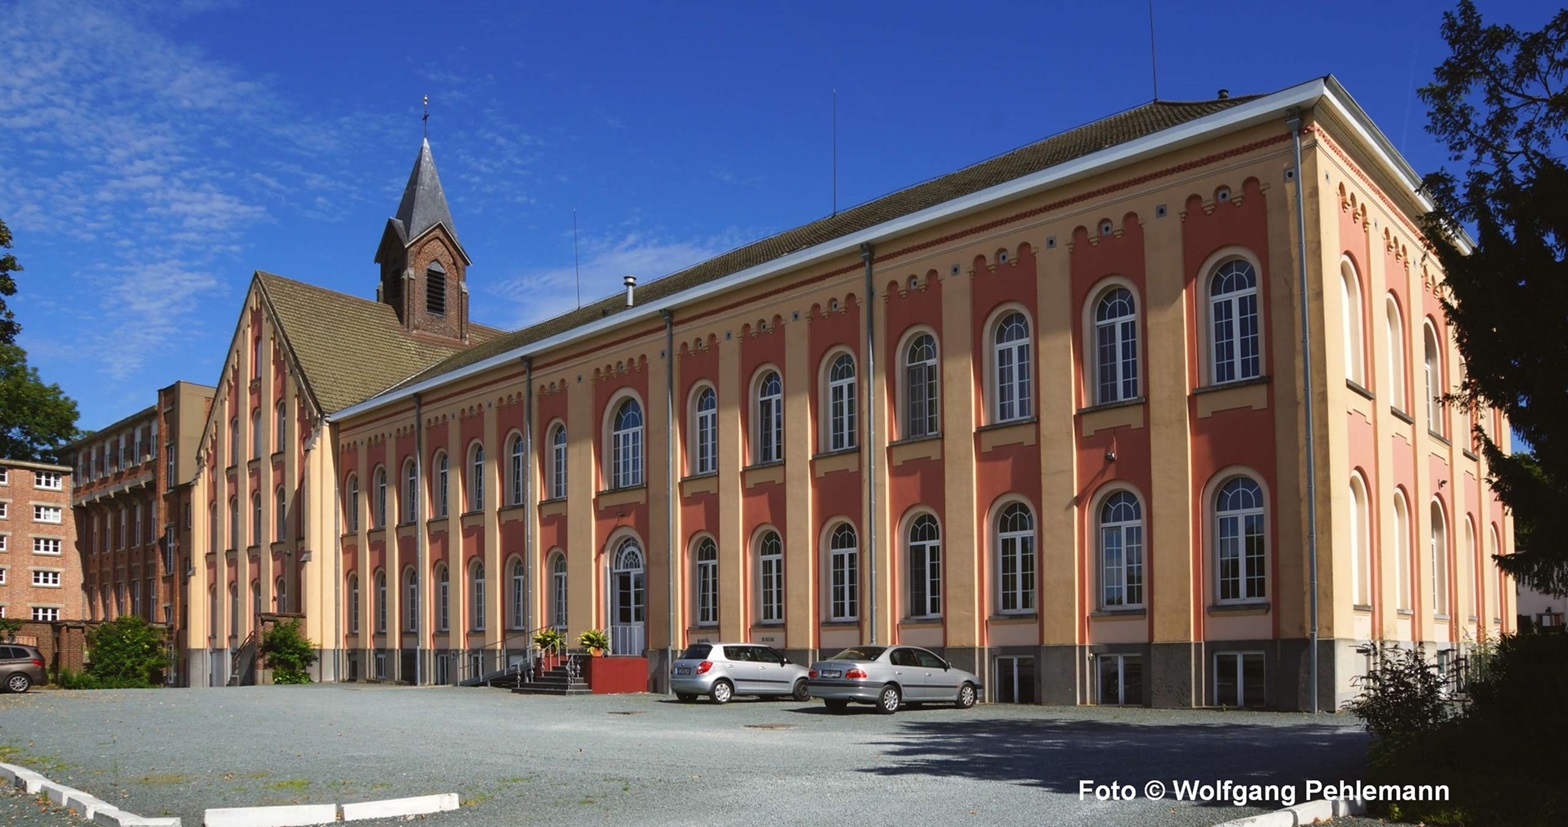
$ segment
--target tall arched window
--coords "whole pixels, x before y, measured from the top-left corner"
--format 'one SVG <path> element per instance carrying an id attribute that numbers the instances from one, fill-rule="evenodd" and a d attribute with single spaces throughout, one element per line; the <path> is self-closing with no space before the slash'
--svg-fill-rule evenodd
<path id="1" fill-rule="evenodd" d="M 275 533 L 274 542 L 284 542 L 287 538 L 287 512 L 284 486 L 278 486 L 275 492 Z"/>
<path id="2" fill-rule="evenodd" d="M 439 261 L 432 261 L 428 266 L 426 272 L 426 312 L 432 315 L 441 316 L 445 314 L 447 293 L 446 284 L 447 280 L 444 268 Z"/>
<path id="3" fill-rule="evenodd" d="M 855 447 L 857 430 L 856 373 L 854 359 L 847 353 L 840 353 L 833 361 L 827 373 L 826 404 L 823 419 L 827 427 L 824 450 L 829 451 L 847 450 Z"/>
<path id="4" fill-rule="evenodd" d="M 1438 340 L 1434 329 L 1429 321 L 1424 327 L 1424 373 L 1428 427 L 1431 432 L 1444 437 L 1447 433 L 1441 398 L 1445 387 Z"/>
<path id="5" fill-rule="evenodd" d="M 239 521 L 239 501 L 237 497 L 231 497 L 229 504 L 229 526 L 230 530 L 229 547 L 232 550 L 241 548 L 241 525 Z M 123 513 L 122 515 L 122 545 L 123 543 Z"/>
<path id="6" fill-rule="evenodd" d="M 1261 375 L 1260 336 L 1257 276 L 1251 264 L 1242 259 L 1234 259 L 1221 264 L 1210 279 L 1211 380 L 1215 384 L 1252 379 Z"/>
<path id="7" fill-rule="evenodd" d="M 769 371 L 758 380 L 756 395 L 757 463 L 770 463 L 782 460 L 782 428 L 783 408 L 781 379 L 777 371 Z"/>
<path id="8" fill-rule="evenodd" d="M 709 474 L 717 471 L 717 415 L 716 394 L 713 388 L 705 386 L 698 391 L 694 405 L 694 438 L 691 461 L 694 474 Z"/>
<path id="9" fill-rule="evenodd" d="M 1389 394 L 1393 407 L 1402 411 L 1408 410 L 1408 398 L 1406 388 L 1408 366 L 1406 360 L 1406 337 L 1402 311 L 1394 295 L 1390 294 L 1386 300 L 1386 321 L 1388 345 L 1386 367 L 1389 377 Z"/>
<path id="10" fill-rule="evenodd" d="M 902 436 L 907 439 L 937 435 L 940 428 L 940 408 L 938 355 L 935 337 L 928 333 L 921 333 L 912 337 L 904 351 L 905 411 Z"/>
<path id="11" fill-rule="evenodd" d="M 375 574 L 375 629 L 377 633 L 384 633 L 387 628 L 387 590 L 386 575 L 384 570 L 377 570 Z"/>
<path id="12" fill-rule="evenodd" d="M 1215 501 L 1215 518 L 1216 556 L 1220 602 L 1230 602 L 1265 599 L 1267 595 L 1266 582 L 1267 549 L 1264 495 L 1257 483 L 1245 476 L 1229 480 L 1217 493 Z"/>
<path id="13" fill-rule="evenodd" d="M 357 573 L 351 573 L 349 577 L 348 590 L 348 625 L 350 634 L 358 634 L 360 630 L 361 600 L 359 578 Z"/>
<path id="14" fill-rule="evenodd" d="M 1144 602 L 1144 535 L 1140 501 L 1133 493 L 1121 489 L 1106 497 L 1099 511 L 1099 545 L 1101 600 L 1102 607 L 1107 609 L 1141 607 Z"/>
<path id="15" fill-rule="evenodd" d="M 403 578 L 405 598 L 403 602 L 403 627 L 405 631 L 412 632 L 416 631 L 416 624 L 418 609 L 419 588 L 415 570 L 411 566 L 405 570 Z"/>
<path id="16" fill-rule="evenodd" d="M 643 484 L 643 417 L 641 407 L 635 399 L 627 398 L 621 402 L 614 415 L 611 439 L 611 487 L 617 489 Z"/>
<path id="17" fill-rule="evenodd" d="M 470 452 L 469 508 L 470 512 L 481 512 L 485 506 L 485 479 L 484 450 L 482 445 L 475 443 Z"/>
<path id="18" fill-rule="evenodd" d="M 483 631 L 485 627 L 485 573 L 483 563 L 476 561 L 471 568 L 470 598 L 471 614 L 471 629 L 475 631 Z"/>
<path id="19" fill-rule="evenodd" d="M 237 583 L 230 583 L 228 588 L 229 594 L 229 634 L 231 638 L 238 638 L 240 627 L 241 608 L 238 585 Z M 123 584 L 122 586 L 122 608 L 123 606 Z"/>
<path id="20" fill-rule="evenodd" d="M 437 454 L 434 464 L 435 483 L 433 495 L 434 499 L 434 510 L 438 518 L 446 518 L 449 514 L 449 478 L 448 455 L 443 451 Z"/>
<path id="21" fill-rule="evenodd" d="M 922 514 L 909 523 L 906 551 L 908 582 L 909 616 L 914 617 L 936 617 L 942 614 L 942 569 L 940 528 L 935 517 L 930 514 Z"/>
<path id="22" fill-rule="evenodd" d="M 450 624 L 450 583 L 449 568 L 444 564 L 437 566 L 436 575 L 436 629 L 441 632 L 448 632 Z"/>
<path id="23" fill-rule="evenodd" d="M 1119 286 L 1104 292 L 1095 307 L 1095 350 L 1096 404 L 1104 404 L 1138 398 L 1139 392 L 1139 366 L 1138 321 L 1134 296 L 1130 290 Z"/>
<path id="24" fill-rule="evenodd" d="M 1032 612 L 1035 608 L 1035 528 L 1032 512 L 1024 503 L 1015 502 L 1008 505 L 998 513 L 996 524 L 997 575 L 998 610 L 1003 614 Z"/>
<path id="25" fill-rule="evenodd" d="M 510 442 L 509 487 L 509 505 L 522 505 L 524 496 L 524 442 L 521 435 L 515 435 Z"/>
<path id="26" fill-rule="evenodd" d="M 1395 576 L 1396 590 L 1396 608 L 1401 611 L 1408 611 L 1411 607 L 1411 572 L 1412 536 L 1410 528 L 1410 516 L 1407 502 L 1402 490 L 1395 489 L 1393 496 Z"/>
<path id="27" fill-rule="evenodd" d="M 1447 537 L 1446 515 L 1440 502 L 1434 498 L 1430 506 L 1430 546 L 1433 577 L 1433 589 L 1432 594 L 1434 614 L 1447 617 L 1449 611 L 1448 588 L 1449 556 Z"/>
<path id="28" fill-rule="evenodd" d="M 1476 559 L 1477 547 L 1476 531 L 1473 519 L 1466 515 L 1465 534 L 1464 559 L 1460 584 L 1463 588 L 1462 593 L 1467 595 L 1463 605 L 1457 606 L 1456 609 L 1463 611 L 1469 620 L 1475 620 L 1479 615 L 1475 597 L 1479 594 Z"/>
<path id="29" fill-rule="evenodd" d="M 1496 572 L 1495 558 L 1501 553 L 1500 539 L 1497 526 L 1494 522 L 1490 527 L 1488 537 L 1487 554 L 1488 554 L 1486 567 L 1488 571 Z M 1506 584 L 1498 571 L 1498 592 L 1494 595 L 1497 601 L 1491 613 L 1494 622 L 1499 620 L 1502 610 L 1502 590 Z M 1483 605 L 1478 607 L 1477 614 L 1484 618 L 1484 600 Z"/>
<path id="30" fill-rule="evenodd" d="M 232 466 L 237 465 L 240 452 L 240 430 L 238 417 L 233 417 L 230 422 L 230 451 L 229 464 Z M 114 467 L 118 468 L 118 454 L 111 455 L 116 459 Z"/>
<path id="31" fill-rule="evenodd" d="M 252 458 L 258 458 L 262 455 L 263 451 L 264 436 L 265 432 L 262 426 L 262 416 L 259 408 L 252 411 L 250 420 L 252 441 Z"/>
<path id="32" fill-rule="evenodd" d="M 564 554 L 558 553 L 552 557 L 550 565 L 551 580 L 550 585 L 550 595 L 551 599 L 550 616 L 552 625 L 558 629 L 564 630 L 567 626 L 568 614 L 567 566 Z"/>
<path id="33" fill-rule="evenodd" d="M 374 475 L 373 528 L 379 529 L 385 527 L 387 518 L 387 481 L 385 468 L 378 466 Z"/>
<path id="34" fill-rule="evenodd" d="M 1369 513 L 1369 500 L 1366 485 L 1359 473 L 1352 475 L 1350 485 L 1350 531 L 1352 558 L 1351 571 L 1353 601 L 1356 606 L 1372 606 L 1371 527 Z"/>
<path id="35" fill-rule="evenodd" d="M 251 520 L 250 545 L 259 545 L 262 539 L 263 513 L 262 497 L 259 492 L 253 492 L 251 500 L 252 507 Z"/>
<path id="36" fill-rule="evenodd" d="M 565 498 L 567 491 L 567 438 L 565 426 L 558 424 L 551 430 L 548 442 L 550 446 L 549 461 L 547 477 L 549 495 L 551 499 Z"/>
<path id="37" fill-rule="evenodd" d="M 717 625 L 719 621 L 718 557 L 716 543 L 710 538 L 704 537 L 698 541 L 694 555 L 694 571 L 696 602 L 695 613 L 698 626 L 708 626 Z"/>
<path id="38" fill-rule="evenodd" d="M 414 522 L 419 518 L 417 507 L 419 500 L 417 467 L 413 458 L 407 458 L 403 467 L 403 478 L 404 482 L 402 498 L 399 507 L 401 522 L 408 523 Z"/>
<path id="39" fill-rule="evenodd" d="M 858 541 L 854 528 L 847 523 L 840 523 L 830 534 L 829 585 L 829 619 L 835 622 L 858 620 Z"/>
<path id="40" fill-rule="evenodd" d="M 782 543 L 776 531 L 768 530 L 763 533 L 758 540 L 759 618 L 762 623 L 777 623 L 783 621 L 783 596 L 784 592 Z"/>
<path id="41" fill-rule="evenodd" d="M 1343 258 L 1340 265 L 1341 273 L 1343 342 L 1346 376 L 1348 380 L 1364 387 L 1368 384 L 1365 374 L 1365 360 L 1363 310 L 1359 277 L 1352 262 L 1347 258 Z"/>
<path id="42" fill-rule="evenodd" d="M 1006 314 L 996 323 L 992 337 L 993 380 L 995 421 L 1004 422 L 1027 418 L 1032 415 L 1032 352 L 1029 322 L 1022 313 L 1014 311 Z"/>
<path id="43" fill-rule="evenodd" d="M 514 559 L 510 567 L 509 624 L 510 629 L 526 629 L 525 606 L 526 601 L 524 562 L 520 559 Z"/>
<path id="44" fill-rule="evenodd" d="M 274 588 L 274 597 L 276 604 L 276 611 L 280 613 L 284 613 L 288 612 L 287 578 L 283 576 L 276 577 Z"/>
<path id="45" fill-rule="evenodd" d="M 349 533 L 356 533 L 359 529 L 359 489 L 356 475 L 351 474 L 348 478 L 344 503 L 345 522 Z"/>
<path id="46" fill-rule="evenodd" d="M 281 452 L 286 448 L 286 430 L 287 420 L 285 404 L 285 400 L 279 400 L 275 407 L 275 420 L 274 425 L 275 429 L 274 452 Z"/>

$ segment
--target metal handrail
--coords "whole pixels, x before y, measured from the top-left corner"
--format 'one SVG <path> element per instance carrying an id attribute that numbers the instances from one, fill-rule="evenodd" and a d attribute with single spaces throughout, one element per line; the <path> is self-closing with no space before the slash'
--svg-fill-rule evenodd
<path id="1" fill-rule="evenodd" d="M 542 652 L 538 647 L 532 645 L 533 636 L 544 628 L 557 628 L 552 624 L 546 624 L 530 630 L 517 632 L 477 648 L 449 651 L 446 656 L 451 660 L 457 661 L 455 670 L 449 670 L 449 674 L 455 671 L 453 684 L 459 684 L 491 674 L 492 678 L 513 675 L 532 675 L 532 665 L 537 663 Z M 529 645 L 524 648 L 527 653 L 522 663 L 507 665 L 490 673 L 485 670 L 482 662 L 476 675 L 466 657 L 476 652 L 483 653 L 491 651 L 501 652 L 509 648 L 506 644 L 519 638 L 529 641 Z M 532 679 L 524 676 L 525 680 Z"/>

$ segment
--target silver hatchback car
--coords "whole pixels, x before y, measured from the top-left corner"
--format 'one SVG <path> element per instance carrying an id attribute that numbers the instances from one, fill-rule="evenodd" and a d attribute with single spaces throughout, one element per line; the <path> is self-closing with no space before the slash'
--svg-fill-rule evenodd
<path id="1" fill-rule="evenodd" d="M 700 695 L 706 695 L 718 704 L 724 704 L 737 695 L 788 696 L 798 701 L 811 699 L 807 687 L 807 671 L 803 666 L 794 664 L 781 653 L 767 646 L 747 643 L 696 643 L 689 646 L 673 664 L 671 678 L 673 691 L 681 702 L 692 702 Z"/>
<path id="2" fill-rule="evenodd" d="M 892 714 L 903 704 L 918 704 L 926 702 L 951 703 L 966 710 L 976 703 L 982 684 L 975 674 L 956 668 L 929 650 L 908 646 L 860 646 L 843 650 L 831 658 L 813 664 L 808 674 L 808 687 L 812 696 L 823 698 L 829 711 L 842 711 L 852 702 L 874 705 L 879 713 Z"/>

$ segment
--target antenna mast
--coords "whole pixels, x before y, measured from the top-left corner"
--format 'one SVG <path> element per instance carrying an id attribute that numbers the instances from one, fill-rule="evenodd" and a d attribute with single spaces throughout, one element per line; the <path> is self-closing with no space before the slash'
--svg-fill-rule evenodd
<path id="1" fill-rule="evenodd" d="M 428 140 L 428 123 L 429 117 L 428 104 L 429 100 L 428 95 L 423 95 L 423 105 L 424 109 L 422 118 L 423 126 L 424 138 Z"/>
<path id="2" fill-rule="evenodd" d="M 577 212 L 575 208 L 573 210 L 573 236 L 574 258 L 574 271 L 576 286 L 576 291 L 577 309 L 581 309 L 580 270 L 580 264 L 578 252 L 578 241 Z"/>
<path id="3" fill-rule="evenodd" d="M 1156 53 L 1154 10 L 1154 0 L 1148 0 L 1150 37 L 1151 65 L 1151 71 L 1154 100 L 1159 100 L 1158 89 L 1157 64 Z"/>
<path id="4" fill-rule="evenodd" d="M 836 115 L 837 111 L 836 104 L 836 87 L 832 92 L 832 214 L 836 217 L 837 209 L 836 205 L 837 181 L 836 132 L 837 122 Z"/>

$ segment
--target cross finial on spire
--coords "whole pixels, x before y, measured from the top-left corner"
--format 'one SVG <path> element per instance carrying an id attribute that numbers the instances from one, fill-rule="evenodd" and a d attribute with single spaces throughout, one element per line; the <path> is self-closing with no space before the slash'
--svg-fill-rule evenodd
<path id="1" fill-rule="evenodd" d="M 429 99 L 428 95 L 423 95 L 423 102 L 424 110 L 422 119 L 424 130 L 424 137 L 428 140 L 428 127 L 429 113 L 428 109 Z"/>

